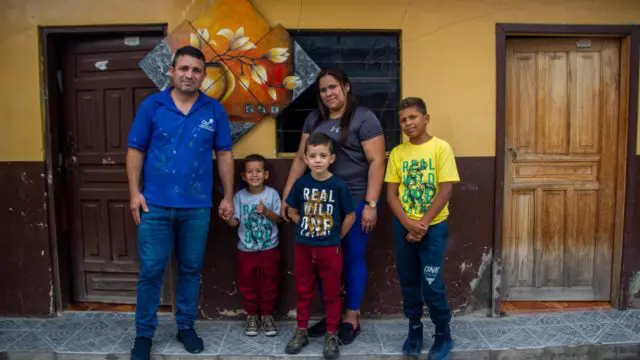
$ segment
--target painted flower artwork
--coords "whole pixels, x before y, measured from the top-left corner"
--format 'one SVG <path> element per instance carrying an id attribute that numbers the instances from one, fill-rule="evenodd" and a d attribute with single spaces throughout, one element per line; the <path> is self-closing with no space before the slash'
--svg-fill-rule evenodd
<path id="1" fill-rule="evenodd" d="M 223 104 L 231 120 L 232 134 L 235 142 L 260 121 L 269 116 L 274 117 L 293 101 L 302 91 L 312 84 L 319 69 L 300 47 L 291 40 L 287 31 L 280 25 L 271 28 L 268 24 L 255 10 L 249 0 L 217 0 L 207 12 L 193 22 L 185 21 L 171 31 L 165 40 L 159 45 L 140 63 L 141 67 L 161 90 L 170 85 L 170 79 L 167 73 L 174 53 L 180 47 L 189 45 L 202 49 L 206 60 L 206 77 L 200 89 L 209 96 L 218 100 Z"/>

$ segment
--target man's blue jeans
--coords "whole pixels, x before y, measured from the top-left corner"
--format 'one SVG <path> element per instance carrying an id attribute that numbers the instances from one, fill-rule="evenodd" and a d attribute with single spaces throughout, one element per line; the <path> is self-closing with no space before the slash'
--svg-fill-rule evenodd
<path id="1" fill-rule="evenodd" d="M 447 301 L 446 289 L 443 281 L 442 270 L 448 235 L 448 224 L 446 220 L 440 223 L 430 226 L 426 234 L 419 243 L 410 243 L 405 239 L 408 233 L 398 219 L 394 217 L 393 224 L 393 231 L 396 254 L 396 266 L 403 297 L 403 309 L 406 317 L 413 322 L 419 321 L 423 314 L 423 304 L 427 305 L 432 322 L 437 326 L 448 325 L 451 319 L 451 313 Z"/>
<path id="2" fill-rule="evenodd" d="M 178 329 L 183 330 L 192 328 L 195 321 L 200 288 L 200 280 L 210 221 L 211 208 L 169 208 L 149 205 L 149 212 L 141 211 L 141 222 L 138 228 L 138 248 L 140 264 L 140 270 L 137 289 L 136 324 L 136 336 L 152 338 L 157 326 L 157 310 L 159 305 L 164 273 L 170 260 L 174 243 L 176 247 L 176 256 L 178 263 L 178 277 L 176 305 L 176 320 Z"/>

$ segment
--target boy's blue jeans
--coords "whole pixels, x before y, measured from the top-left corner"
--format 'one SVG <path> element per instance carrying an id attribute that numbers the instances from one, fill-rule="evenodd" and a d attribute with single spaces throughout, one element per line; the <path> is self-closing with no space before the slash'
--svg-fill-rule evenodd
<path id="1" fill-rule="evenodd" d="M 403 304 L 403 309 L 406 317 L 413 323 L 419 322 L 423 314 L 423 304 L 427 304 L 432 322 L 437 326 L 447 325 L 451 319 L 451 313 L 447 301 L 446 291 L 443 280 L 442 271 L 448 233 L 448 223 L 445 221 L 429 227 L 426 236 L 418 243 L 411 243 L 406 240 L 408 232 L 398 219 L 394 217 L 393 230 L 396 254 L 396 264 L 399 280 L 402 288 Z"/>
<path id="2" fill-rule="evenodd" d="M 149 205 L 149 212 L 141 211 L 141 222 L 138 228 L 138 249 L 140 265 L 140 271 L 137 286 L 136 329 L 136 336 L 152 338 L 157 326 L 157 310 L 159 305 L 164 273 L 171 257 L 173 246 L 176 245 L 176 256 L 178 263 L 178 277 L 176 299 L 176 320 L 178 329 L 183 330 L 192 328 L 195 321 L 200 288 L 200 279 L 210 222 L 210 208 L 171 208 Z"/>

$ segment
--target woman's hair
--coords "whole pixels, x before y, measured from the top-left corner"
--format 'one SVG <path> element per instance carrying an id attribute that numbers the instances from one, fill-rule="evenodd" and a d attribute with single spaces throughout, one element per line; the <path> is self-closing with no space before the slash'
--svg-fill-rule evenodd
<path id="1" fill-rule="evenodd" d="M 314 129 L 320 125 L 324 121 L 330 119 L 330 109 L 323 103 L 320 92 L 320 79 L 328 75 L 334 77 L 338 82 L 343 90 L 346 85 L 349 85 L 350 89 L 345 95 L 345 110 L 340 122 L 340 144 L 345 144 L 348 138 L 349 126 L 352 118 L 356 110 L 356 100 L 352 85 L 346 73 L 341 69 L 333 67 L 331 68 L 326 68 L 321 70 L 316 79 L 315 84 L 319 113 L 319 117 L 314 126 Z"/>

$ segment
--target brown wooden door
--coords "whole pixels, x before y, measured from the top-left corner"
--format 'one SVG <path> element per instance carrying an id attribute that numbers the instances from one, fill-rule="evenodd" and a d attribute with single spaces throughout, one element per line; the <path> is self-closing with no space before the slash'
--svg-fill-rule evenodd
<path id="1" fill-rule="evenodd" d="M 619 41 L 611 39 L 547 39 L 514 39 L 507 42 L 507 105 L 503 252 L 504 256 L 503 284 L 506 300 L 610 300 L 616 200 L 616 189 L 619 118 Z"/>
<path id="2" fill-rule="evenodd" d="M 158 90 L 139 68 L 137 63 L 156 45 L 162 41 L 162 34 L 139 35 L 139 46 L 125 46 L 125 35 L 113 34 L 78 38 L 66 45 L 63 57 L 63 95 L 65 103 L 65 156 L 67 195 L 70 213 L 68 217 L 71 229 L 74 278 L 74 301 L 125 303 L 135 303 L 138 266 L 136 226 L 131 217 L 128 204 L 129 198 L 125 165 L 128 132 L 136 110 L 146 96 Z M 170 305 L 170 286 L 165 286 L 161 302 Z"/>

